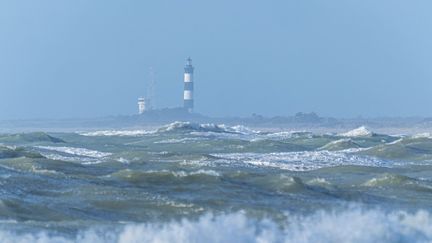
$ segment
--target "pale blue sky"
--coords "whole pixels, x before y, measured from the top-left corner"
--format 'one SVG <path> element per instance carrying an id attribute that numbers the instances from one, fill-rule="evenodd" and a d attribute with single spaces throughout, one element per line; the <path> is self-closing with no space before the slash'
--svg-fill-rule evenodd
<path id="1" fill-rule="evenodd" d="M 169 1 L 165 0 L 15 0 L 0 2 L 0 119 L 87 117 L 137 113 L 136 99 L 143 94 L 150 65 L 156 70 L 157 92 L 157 106 L 162 107 L 182 106 L 182 75 L 185 58 L 192 56 L 196 68 L 195 99 L 197 111 L 211 116 L 234 115 L 246 116 L 254 112 L 265 115 L 290 115 L 298 111 L 314 111 L 322 115 L 339 117 L 366 116 L 432 116 L 432 0 L 283 0 L 279 1 L 229 0 L 206 1 L 200 0 Z"/>

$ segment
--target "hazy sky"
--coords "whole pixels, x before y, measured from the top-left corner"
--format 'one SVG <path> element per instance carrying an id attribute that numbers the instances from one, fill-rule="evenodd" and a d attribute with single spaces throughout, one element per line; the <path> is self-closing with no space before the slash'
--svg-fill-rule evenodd
<path id="1" fill-rule="evenodd" d="M 192 56 L 195 67 L 195 92 L 196 111 L 213 116 L 230 115 L 246 116 L 255 113 L 266 115 L 290 115 L 299 111 L 315 111 L 321 115 L 341 117 L 364 116 L 408 116 L 413 115 L 432 116 L 432 0 L 286 0 L 277 1 L 231 0 L 219 0 L 215 1 L 191 0 L 13 0 L 0 2 L 0 119 L 87 117 L 137 113 L 137 97 L 144 94 L 150 66 L 155 70 L 157 103 L 158 107 L 182 106 L 183 68 L 186 57 Z"/>

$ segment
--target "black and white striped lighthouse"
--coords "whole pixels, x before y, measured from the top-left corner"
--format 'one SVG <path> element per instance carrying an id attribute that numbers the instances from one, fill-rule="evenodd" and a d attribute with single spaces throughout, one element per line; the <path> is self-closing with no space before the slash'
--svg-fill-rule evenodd
<path id="1" fill-rule="evenodd" d="M 192 59 L 189 57 L 187 60 L 184 70 L 185 70 L 184 75 L 184 108 L 189 112 L 193 112 L 194 103 L 193 96 L 193 74 L 194 68 L 192 65 Z"/>

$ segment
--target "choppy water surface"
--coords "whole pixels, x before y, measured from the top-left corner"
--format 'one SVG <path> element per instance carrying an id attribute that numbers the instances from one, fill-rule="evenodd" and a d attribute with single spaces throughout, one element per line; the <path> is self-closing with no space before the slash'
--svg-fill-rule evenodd
<path id="1" fill-rule="evenodd" d="M 247 242 L 432 242 L 432 138 L 427 134 L 412 136 L 393 136 L 372 133 L 363 127 L 343 134 L 318 134 L 284 131 L 275 133 L 254 131 L 242 126 L 231 127 L 222 125 L 186 123 L 177 122 L 155 130 L 78 132 L 74 133 L 49 133 L 4 134 L 0 136 L 0 242 Z"/>

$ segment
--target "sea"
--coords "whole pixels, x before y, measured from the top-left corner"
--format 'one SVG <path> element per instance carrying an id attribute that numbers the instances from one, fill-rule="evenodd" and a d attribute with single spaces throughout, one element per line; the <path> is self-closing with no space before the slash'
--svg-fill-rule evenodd
<path id="1" fill-rule="evenodd" d="M 326 132 L 295 131 L 288 129 L 259 130 L 240 125 L 206 124 L 187 122 L 175 122 L 150 129 L 93 130 L 89 131 L 4 133 L 0 135 L 0 242 L 190 242 L 432 242 L 432 135 L 428 133 L 416 134 L 381 134 L 364 127 L 338 133 Z"/>

